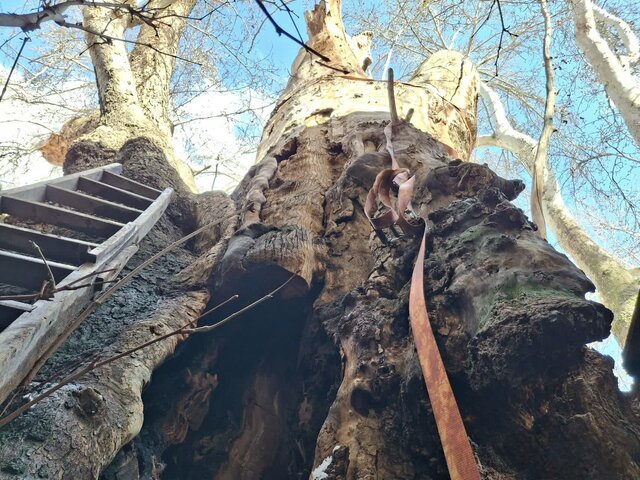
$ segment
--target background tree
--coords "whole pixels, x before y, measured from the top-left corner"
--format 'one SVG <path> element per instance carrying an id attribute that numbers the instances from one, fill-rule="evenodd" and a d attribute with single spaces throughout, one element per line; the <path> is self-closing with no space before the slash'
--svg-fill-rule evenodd
<path id="1" fill-rule="evenodd" d="M 134 104 L 150 102 L 156 93 L 165 97 L 163 105 L 143 109 L 163 124 L 164 138 L 156 140 L 173 151 L 172 137 L 177 145 L 177 157 L 188 162 L 192 170 L 210 178 L 203 185 L 211 186 L 216 164 L 218 179 L 231 175 L 238 181 L 238 161 L 246 166 L 260 132 L 258 126 L 272 104 L 266 95 L 277 76 L 265 60 L 265 53 L 248 50 L 241 42 L 259 34 L 263 15 L 245 5 L 172 2 L 169 9 L 163 2 L 149 3 L 131 12 L 129 3 L 124 2 L 124 8 L 115 8 L 119 3 L 108 3 L 110 8 L 95 8 L 103 17 L 92 22 L 109 22 L 110 28 L 115 28 L 107 17 L 116 15 L 120 20 L 120 38 L 112 31 L 114 41 L 104 38 L 97 40 L 110 48 L 109 55 L 119 52 L 121 64 L 131 63 L 120 76 L 136 76 L 113 89 L 109 78 L 102 82 L 111 85 L 104 93 L 115 94 L 131 82 L 137 92 L 128 92 Z M 30 33 L 34 37 L 19 60 L 17 73 L 0 108 L 9 108 L 12 102 L 16 111 L 31 110 L 31 117 L 24 115 L 24 121 L 37 126 L 38 139 L 23 138 L 18 149 L 14 127 L 0 147 L 5 162 L 4 178 L 12 178 L 10 168 L 22 168 L 26 153 L 39 149 L 52 164 L 60 165 L 68 148 L 79 136 L 88 134 L 96 125 L 100 99 L 95 94 L 94 68 L 86 46 L 96 39 L 85 39 L 81 2 L 73 2 L 64 12 L 66 29 L 52 21 L 39 21 L 43 32 Z M 202 128 L 215 126 L 219 131 L 228 117 L 233 122 L 217 150 L 203 137 Z M 11 63 L 16 56 L 20 43 L 15 30 L 8 30 L 3 46 Z M 146 68 L 154 69 L 157 62 L 166 73 L 152 82 L 141 72 Z M 17 20 L 11 17 L 11 23 L 27 23 L 34 16 L 26 12 Z M 117 135 L 107 135 L 107 126 L 99 130 L 117 147 Z M 16 118 L 16 113 L 10 110 L 2 113 L 7 122 Z M 243 138 L 235 140 L 236 131 L 243 131 Z M 48 126 L 65 124 L 60 131 Z M 190 9 L 189 18 L 183 15 Z M 154 49 L 145 46 L 151 42 Z"/>

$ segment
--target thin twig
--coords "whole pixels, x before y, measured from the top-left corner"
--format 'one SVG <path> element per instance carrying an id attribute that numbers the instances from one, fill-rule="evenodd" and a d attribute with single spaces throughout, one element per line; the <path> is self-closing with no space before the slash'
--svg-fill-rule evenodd
<path id="1" fill-rule="evenodd" d="M 65 286 L 65 287 L 69 287 L 73 286 L 79 282 L 88 278 L 92 276 L 112 272 L 116 270 L 116 268 L 108 268 L 110 269 L 106 269 L 90 273 L 83 276 L 66 285 Z"/>
<path id="2" fill-rule="evenodd" d="M 299 30 L 297 25 L 293 17 L 295 15 L 297 16 L 289 7 L 284 0 L 281 0 L 280 2 L 284 8 L 288 15 L 296 31 L 301 42 L 303 42 L 302 34 Z"/>
<path id="3" fill-rule="evenodd" d="M 128 282 L 141 271 L 159 258 L 183 243 L 194 237 L 205 230 L 213 227 L 223 222 L 225 220 L 219 220 L 205 225 L 199 228 L 190 234 L 183 237 L 169 245 L 162 250 L 146 260 L 105 291 L 82 311 L 70 325 L 61 336 L 57 338 L 54 342 L 44 353 L 36 363 L 24 380 L 23 384 L 29 384 L 40 369 L 48 359 L 79 325 L 92 313 L 118 290 Z"/>
<path id="4" fill-rule="evenodd" d="M 212 181 L 212 185 L 211 189 L 213 190 L 214 186 L 218 176 L 219 164 L 219 162 L 217 162 L 215 166 L 214 176 Z"/>
<path id="5" fill-rule="evenodd" d="M 92 371 L 168 338 L 172 336 L 181 334 L 188 335 L 195 333 L 207 333 L 217 329 L 228 323 L 242 314 L 271 298 L 288 284 L 292 279 L 296 277 L 297 273 L 293 273 L 283 284 L 247 306 L 212 325 L 198 328 L 188 328 L 209 314 L 228 303 L 238 298 L 238 295 L 234 295 L 220 304 L 205 312 L 195 319 L 175 330 L 120 353 L 100 361 L 91 363 L 77 372 L 72 374 L 4 417 L 0 418 L 0 429 L 36 404 L 48 397 L 65 386 Z"/>
<path id="6" fill-rule="evenodd" d="M 36 404 L 48 397 L 65 386 L 83 376 L 91 371 L 106 365 L 158 342 L 175 335 L 182 334 L 184 329 L 220 307 L 239 297 L 235 295 L 196 318 L 180 328 L 121 353 L 101 361 L 91 363 L 85 367 L 70 375 L 42 393 L 4 417 L 0 418 L 0 429 Z"/>
<path id="7" fill-rule="evenodd" d="M 214 227 L 225 221 L 224 219 L 209 223 L 199 228 L 193 232 L 179 239 L 166 247 L 162 250 L 143 262 L 101 295 L 96 301 L 101 304 L 103 303 L 112 295 L 132 278 L 145 268 L 170 251 L 206 230 Z"/>
<path id="8" fill-rule="evenodd" d="M 20 389 L 16 389 L 5 403 L 4 407 L 0 413 L 0 418 L 4 417 L 4 416 L 6 412 L 13 402 L 19 393 Z"/>
<path id="9" fill-rule="evenodd" d="M 497 6 L 499 14 L 501 25 L 501 29 L 498 47 L 497 49 L 497 53 L 494 65 L 495 65 L 495 76 L 498 77 L 498 64 L 500 53 L 502 49 L 504 34 L 507 33 L 512 37 L 518 37 L 518 35 L 511 32 L 508 27 L 505 26 L 503 13 L 502 10 L 500 0 L 494 0 L 494 2 Z"/>
<path id="10" fill-rule="evenodd" d="M 0 94 L 0 103 L 4 96 L 9 84 L 12 75 L 18 62 L 21 55 L 26 44 L 31 39 L 27 36 L 23 37 L 23 41 L 18 53 L 10 70 L 2 91 Z"/>
<path id="11" fill-rule="evenodd" d="M 348 70 L 337 67 L 332 66 L 322 62 L 316 60 L 316 63 L 322 66 L 341 73 L 345 74 L 345 75 L 350 73 L 350 71 Z"/>
<path id="12" fill-rule="evenodd" d="M 149 43 L 141 42 L 124 38 L 115 37 L 102 33 L 98 32 L 86 27 L 81 23 L 71 23 L 64 21 L 56 21 L 57 24 L 64 27 L 80 30 L 100 38 L 109 43 L 112 41 L 117 41 L 130 44 L 144 46 L 162 55 L 165 55 L 173 58 L 179 60 L 199 66 L 203 65 L 198 62 L 167 52 L 161 50 Z M 101 44 L 97 42 L 95 42 L 87 48 L 91 48 L 94 45 Z"/>
<path id="13" fill-rule="evenodd" d="M 230 315 L 224 319 L 212 325 L 191 329 L 184 329 L 184 333 L 206 333 L 214 330 L 222 326 L 238 316 L 253 308 L 267 300 L 270 299 L 296 277 L 297 273 L 294 273 L 282 284 L 279 287 L 240 310 Z"/>
<path id="14" fill-rule="evenodd" d="M 47 262 L 39 247 L 32 241 L 38 250 L 47 268 L 49 276 L 49 280 L 44 281 L 41 288 L 38 292 L 30 294 L 10 295 L 0 296 L 0 300 L 5 300 L 26 301 L 31 300 L 35 301 L 40 300 L 49 300 L 53 298 L 55 294 L 65 291 L 76 290 L 87 287 L 114 283 L 118 280 L 98 280 L 88 283 L 77 285 L 81 281 L 91 277 L 117 270 L 114 268 L 107 269 L 89 273 L 67 284 L 61 286 L 55 285 L 55 280 Z"/>
<path id="15" fill-rule="evenodd" d="M 66 285 L 58 289 L 56 292 L 57 293 L 61 291 L 71 291 L 89 287 L 96 287 L 96 286 L 109 284 L 117 282 L 117 280 L 99 280 L 89 283 L 82 284 L 78 285 Z"/>
<path id="16" fill-rule="evenodd" d="M 48 273 L 49 279 L 53 288 L 55 289 L 56 285 L 55 278 L 49 265 L 41 249 L 37 244 L 37 243 L 31 240 L 29 241 L 34 248 L 37 252 L 42 260 L 46 268 Z"/>

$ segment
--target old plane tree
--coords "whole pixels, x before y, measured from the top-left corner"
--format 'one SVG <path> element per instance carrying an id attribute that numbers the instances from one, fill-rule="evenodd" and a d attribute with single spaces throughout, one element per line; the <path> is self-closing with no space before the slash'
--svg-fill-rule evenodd
<path id="1" fill-rule="evenodd" d="M 238 293 L 239 299 L 202 320 L 209 325 L 290 281 L 271 299 L 212 333 L 175 335 L 92 371 L 48 396 L 0 430 L 0 477 L 5 478 L 347 478 L 447 478 L 448 473 L 408 322 L 409 283 L 420 236 L 376 236 L 362 208 L 378 172 L 389 167 L 388 136 L 398 161 L 416 175 L 412 209 L 428 222 L 424 288 L 432 324 L 482 476 L 491 478 L 633 478 L 639 475 L 640 433 L 636 395 L 619 393 L 609 360 L 584 345 L 608 336 L 613 314 L 603 306 L 583 298 L 594 286 L 584 273 L 549 245 L 523 213 L 510 203 L 524 187 L 520 181 L 502 179 L 485 166 L 467 162 L 477 141 L 478 91 L 491 103 L 496 120 L 492 142 L 515 151 L 530 168 L 543 164 L 539 146 L 515 134 L 491 90 L 481 84 L 477 68 L 466 56 L 451 50 L 435 51 L 407 80 L 394 86 L 400 126 L 385 135 L 389 120 L 387 85 L 369 77 L 371 33 L 350 37 L 344 31 L 339 0 L 319 3 L 307 16 L 309 40 L 292 65 L 291 77 L 264 129 L 254 165 L 231 196 L 220 192 L 193 194 L 191 172 L 176 158 L 171 145 L 169 84 L 178 54 L 178 42 L 196 1 L 148 2 L 143 8 L 128 3 L 58 2 L 68 8 L 83 6 L 83 24 L 72 26 L 53 3 L 32 16 L 0 16 L 0 24 L 30 29 L 47 21 L 85 30 L 101 100 L 99 112 L 68 124 L 57 144 L 67 173 L 119 160 L 130 177 L 158 187 L 171 186 L 177 191 L 170 209 L 143 244 L 134 265 L 198 227 L 214 223 L 191 244 L 174 249 L 120 291 L 73 333 L 21 394 L 35 395 L 82 364 L 117 354 L 194 321 L 202 312 Z M 542 192 L 542 209 L 551 227 L 561 222 L 543 196 L 556 182 L 549 174 L 536 185 Z M 139 29 L 133 49 L 118 41 L 132 26 Z M 584 4 L 594 12 L 590 2 L 571 2 L 579 32 Z M 5 407 L 5 415 L 29 399 L 17 397 Z M 623 114 L 622 98 L 609 94 Z M 635 120 L 624 118 L 633 134 Z"/>

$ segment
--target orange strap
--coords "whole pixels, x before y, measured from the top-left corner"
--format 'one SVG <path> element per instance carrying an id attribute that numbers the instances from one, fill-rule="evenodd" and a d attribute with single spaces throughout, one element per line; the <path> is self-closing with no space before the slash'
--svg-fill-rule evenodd
<path id="1" fill-rule="evenodd" d="M 450 476 L 452 480 L 481 480 L 471 445 L 466 432 L 429 320 L 424 293 L 424 262 L 426 243 L 426 225 L 424 221 L 419 224 L 406 220 L 405 213 L 412 212 L 410 204 L 415 177 L 408 178 L 408 170 L 399 168 L 394 160 L 392 168 L 379 173 L 367 197 L 364 211 L 377 233 L 383 228 L 392 228 L 397 223 L 405 233 L 422 229 L 422 241 L 413 271 L 410 290 L 409 309 L 412 332 L 432 408 Z M 378 199 L 390 210 L 378 217 L 374 217 Z M 393 206 L 390 191 L 394 184 L 398 186 L 397 207 Z"/>
<path id="2" fill-rule="evenodd" d="M 418 355 L 448 468 L 452 480 L 480 480 L 480 475 L 469 439 L 451 386 L 431 327 L 427 311 L 423 285 L 426 232 L 425 228 L 417 258 L 413 269 L 410 292 L 409 311 L 412 331 Z"/>

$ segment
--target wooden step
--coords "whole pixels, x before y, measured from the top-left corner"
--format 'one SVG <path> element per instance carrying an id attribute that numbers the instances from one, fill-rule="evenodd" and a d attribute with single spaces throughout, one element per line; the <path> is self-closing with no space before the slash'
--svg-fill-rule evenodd
<path id="1" fill-rule="evenodd" d="M 129 207 L 85 194 L 85 193 L 63 189 L 55 186 L 49 185 L 46 189 L 46 200 L 60 204 L 88 214 L 104 217 L 125 223 L 136 219 L 142 212 L 141 210 Z"/>
<path id="2" fill-rule="evenodd" d="M 35 308 L 32 304 L 9 300 L 0 300 L 0 332 L 1 332 L 23 313 L 31 311 Z"/>
<path id="3" fill-rule="evenodd" d="M 133 180 L 105 170 L 100 180 L 103 183 L 111 185 L 137 194 L 144 197 L 154 200 L 163 192 Z"/>
<path id="4" fill-rule="evenodd" d="M 0 197 L 7 195 L 16 198 L 32 201 L 43 202 L 45 198 L 46 187 L 51 185 L 69 190 L 76 190 L 78 181 L 81 176 L 97 180 L 101 178 L 105 171 L 109 171 L 116 174 L 122 172 L 122 165 L 115 163 L 109 165 L 61 177 L 46 180 L 32 184 L 7 190 L 0 191 Z"/>
<path id="5" fill-rule="evenodd" d="M 58 284 L 63 286 L 51 299 L 35 301 L 31 306 L 31 299 L 16 301 L 0 300 L 0 403 L 4 402 L 44 355 L 48 356 L 50 349 L 77 327 L 77 316 L 94 297 L 95 288 L 91 286 L 75 289 L 64 289 L 65 284 L 82 283 L 93 283 L 100 277 L 108 281 L 113 280 L 136 252 L 139 243 L 164 213 L 173 192 L 169 187 L 161 192 L 121 176 L 122 168 L 121 164 L 113 164 L 70 175 L 0 192 L 0 211 L 35 224 L 26 227 L 0 223 L 0 284 L 5 295 L 38 292 L 49 278 L 45 262 L 34 252 L 33 241 L 43 252 Z M 48 230 L 51 224 L 90 234 L 101 239 L 99 244 L 67 238 L 72 232 L 62 232 L 57 235 L 36 231 L 41 228 Z"/>
<path id="6" fill-rule="evenodd" d="M 94 255 L 88 252 L 99 245 L 97 244 L 51 234 L 42 233 L 38 231 L 7 224 L 0 223 L 0 249 L 8 250 L 33 256 L 38 255 L 30 241 L 35 242 L 41 249 L 48 260 L 60 262 L 78 266 L 88 262 L 94 263 L 96 259 Z"/>
<path id="7" fill-rule="evenodd" d="M 44 262 L 39 258 L 31 257 L 16 253 L 0 250 L 0 264 L 3 266 L 0 269 L 0 283 L 17 286 L 31 290 L 36 291 L 40 290 L 44 281 L 48 279 L 48 273 Z M 72 265 L 55 262 L 48 262 L 56 282 L 60 282 L 68 275 L 77 268 Z"/>
<path id="8" fill-rule="evenodd" d="M 129 191 L 98 181 L 83 177 L 78 178 L 78 189 L 91 195 L 95 195 L 111 201 L 123 204 L 130 207 L 143 210 L 150 206 L 153 200 Z"/>
<path id="9" fill-rule="evenodd" d="M 6 213 L 24 219 L 28 219 L 38 222 L 51 224 L 87 233 L 104 237 L 108 237 L 116 233 L 124 224 L 111 220 L 100 218 L 80 212 L 77 212 L 43 203 L 20 199 L 7 196 L 2 196 L 0 199 L 0 212 Z"/>

